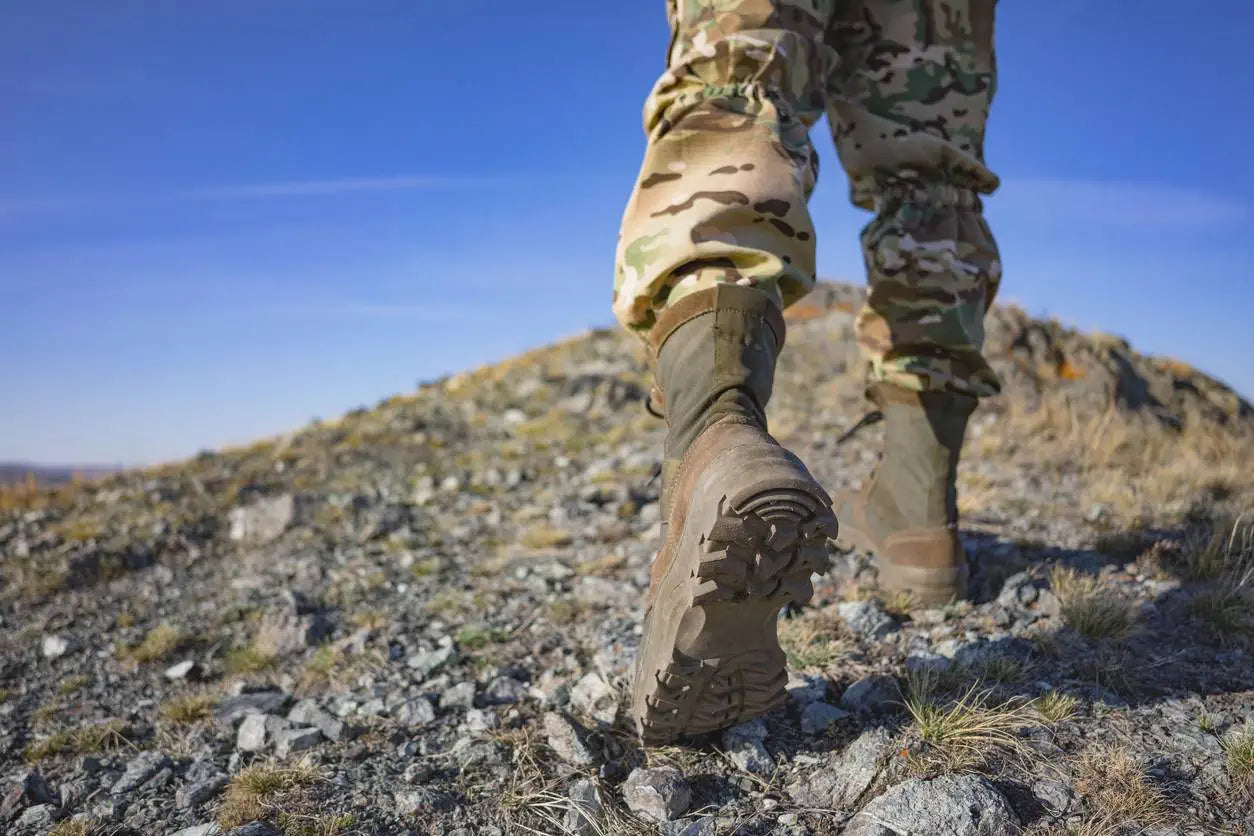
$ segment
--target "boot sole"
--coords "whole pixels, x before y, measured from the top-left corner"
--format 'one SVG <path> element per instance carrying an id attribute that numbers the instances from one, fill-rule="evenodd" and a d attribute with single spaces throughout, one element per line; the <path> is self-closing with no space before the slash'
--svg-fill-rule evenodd
<path id="1" fill-rule="evenodd" d="M 698 490 L 697 496 L 719 495 L 717 502 L 693 502 L 674 562 L 663 578 L 645 627 L 634 678 L 632 714 L 643 743 L 652 745 L 726 728 L 764 713 L 786 700 L 786 662 L 775 631 L 779 611 L 789 603 L 805 604 L 814 595 L 810 575 L 827 570 L 826 539 L 836 536 L 837 526 L 827 495 L 816 485 L 806 486 L 793 469 L 784 480 L 764 478 L 732 495 Z"/>

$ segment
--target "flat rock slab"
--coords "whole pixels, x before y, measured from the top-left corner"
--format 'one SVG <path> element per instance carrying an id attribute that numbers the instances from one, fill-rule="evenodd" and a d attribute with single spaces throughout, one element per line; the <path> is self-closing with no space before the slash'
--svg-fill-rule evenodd
<path id="1" fill-rule="evenodd" d="M 872 785 L 882 769 L 893 743 L 892 735 L 884 729 L 877 728 L 866 731 L 852 742 L 840 753 L 830 757 L 820 765 L 808 769 L 788 787 L 789 796 L 802 806 L 842 810 L 852 810 Z"/>
<path id="2" fill-rule="evenodd" d="M 895 786 L 866 805 L 851 821 L 844 836 L 917 836 L 922 833 L 937 836 L 1006 836 L 1021 832 L 1021 823 L 1003 795 L 983 777 L 971 775 L 944 775 L 930 780 L 911 779 Z"/>

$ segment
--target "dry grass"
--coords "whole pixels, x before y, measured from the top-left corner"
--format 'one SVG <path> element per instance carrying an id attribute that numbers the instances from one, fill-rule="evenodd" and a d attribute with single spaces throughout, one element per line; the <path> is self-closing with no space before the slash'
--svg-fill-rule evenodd
<path id="1" fill-rule="evenodd" d="M 1183 548 L 1177 552 L 1176 572 L 1191 580 L 1207 582 L 1208 586 L 1195 594 L 1189 604 L 1189 612 L 1223 642 L 1236 635 L 1254 630 L 1254 511 L 1235 518 L 1221 518 L 1214 520 L 1208 528 L 1193 530 L 1187 537 Z"/>
<path id="2" fill-rule="evenodd" d="M 217 822 L 225 831 L 255 820 L 265 820 L 281 813 L 289 817 L 306 817 L 310 815 L 307 789 L 325 779 L 322 774 L 307 758 L 287 763 L 270 760 L 255 763 L 242 770 L 232 778 L 217 809 Z"/>
<path id="3" fill-rule="evenodd" d="M 148 632 L 142 641 L 125 652 L 126 657 L 141 664 L 164 660 L 186 643 L 187 637 L 180 629 L 166 622 L 162 622 Z"/>
<path id="4" fill-rule="evenodd" d="M 190 725 L 209 718 L 213 706 L 221 696 L 214 690 L 205 690 L 178 695 L 165 700 L 159 707 L 159 713 L 162 718 L 176 725 Z"/>
<path id="5" fill-rule="evenodd" d="M 1022 390 L 1012 389 L 995 404 L 999 415 L 973 443 L 976 456 L 989 455 L 1043 464 L 1057 473 L 1077 472 L 1083 477 L 1084 503 L 1101 503 L 1115 520 L 1126 523 L 1175 517 L 1196 498 L 1220 490 L 1236 498 L 1254 498 L 1254 470 L 1247 464 L 1254 459 L 1254 431 L 1241 427 L 1223 426 L 1198 414 L 1185 414 L 1182 429 L 1174 429 L 1148 415 L 1126 413 L 1113 405 L 1100 414 L 1089 414 L 1058 392 L 1048 391 L 1037 405 L 1031 402 Z"/>
<path id="6" fill-rule="evenodd" d="M 277 818 L 280 829 L 284 836 L 342 836 L 354 832 L 353 828 L 356 823 L 356 817 L 350 813 L 306 814 L 293 812 L 289 813 L 280 813 Z"/>
<path id="7" fill-rule="evenodd" d="M 98 825 L 91 819 L 65 819 L 56 824 L 47 832 L 47 836 L 90 836 Z"/>
<path id="8" fill-rule="evenodd" d="M 350 642 L 346 639 L 339 642 L 319 647 L 305 664 L 295 687 L 296 692 L 303 695 L 330 690 L 345 690 L 363 673 L 381 668 L 385 662 L 382 653 L 372 648 L 356 652 L 349 646 Z"/>
<path id="9" fill-rule="evenodd" d="M 566 780 L 559 777 L 549 777 L 544 766 L 553 760 L 553 754 L 535 738 L 535 729 L 524 727 L 508 733 L 501 741 L 508 743 L 513 755 L 513 770 L 504 787 L 494 787 L 492 792 L 500 794 L 499 804 L 506 832 L 541 836 L 570 833 L 563 822 L 573 803 L 562 790 Z M 602 809 L 599 816 L 584 815 L 584 832 L 599 836 L 640 836 L 656 832 L 656 828 L 646 826 L 620 812 L 614 804 L 611 793 L 601 786 Z"/>
<path id="10" fill-rule="evenodd" d="M 781 620 L 778 624 L 778 633 L 781 646 L 791 667 L 803 670 L 820 670 L 833 664 L 844 655 L 846 648 L 842 640 L 841 623 L 832 615 L 819 611 L 812 611 L 790 619 Z"/>
<path id="11" fill-rule="evenodd" d="M 1051 571 L 1050 579 L 1051 587 L 1060 602 L 1062 615 L 1066 623 L 1080 634 L 1093 639 L 1120 639 L 1126 637 L 1135 622 L 1135 616 L 1131 604 L 1103 590 L 1099 580 L 1094 576 L 1083 574 L 1067 567 L 1057 566 Z"/>
<path id="12" fill-rule="evenodd" d="M 24 756 L 28 762 L 35 763 L 63 754 L 84 754 L 118 748 L 128 743 L 124 735 L 126 727 L 125 722 L 117 718 L 104 721 L 86 724 L 74 728 L 60 730 L 48 737 L 29 745 L 24 752 Z"/>
<path id="13" fill-rule="evenodd" d="M 519 542 L 528 548 L 536 550 L 554 548 L 569 545 L 573 539 L 570 533 L 546 523 L 537 523 L 524 530 L 519 536 Z"/>
<path id="14" fill-rule="evenodd" d="M 1057 726 L 1073 718 L 1077 711 L 1079 701 L 1076 697 L 1055 691 L 1051 691 L 1034 700 L 1033 705 L 1045 722 L 1052 726 Z"/>
<path id="15" fill-rule="evenodd" d="M 1088 806 L 1087 824 L 1092 828 L 1137 826 L 1144 828 L 1165 824 L 1169 819 L 1165 795 L 1151 783 L 1141 762 L 1125 749 L 1098 748 L 1086 751 L 1078 762 L 1076 776 L 1076 790 Z"/>
<path id="16" fill-rule="evenodd" d="M 57 693 L 62 696 L 67 696 L 77 692 L 89 684 L 91 681 L 90 676 L 80 674 L 67 677 L 60 682 L 57 687 Z"/>
<path id="17" fill-rule="evenodd" d="M 1232 729 L 1223 737 L 1222 743 L 1226 756 L 1228 771 L 1234 784 L 1243 785 L 1254 790 L 1254 722 L 1247 720 L 1243 725 Z"/>
<path id="18" fill-rule="evenodd" d="M 974 685 L 952 700 L 941 701 L 936 698 L 937 676 L 925 673 L 909 675 L 907 682 L 906 707 L 913 722 L 908 734 L 922 744 L 910 753 L 910 766 L 924 772 L 940 769 L 952 771 L 978 771 L 995 757 L 1024 758 L 1030 753 L 1022 732 L 1041 726 L 1042 722 L 1031 701 L 1017 696 L 992 705 L 989 691 L 977 691 Z"/>
<path id="19" fill-rule="evenodd" d="M 259 673 L 270 670 L 277 663 L 277 655 L 267 651 L 254 645 L 233 650 L 227 656 L 225 660 L 225 668 L 227 673 L 231 675 L 242 675 Z"/>

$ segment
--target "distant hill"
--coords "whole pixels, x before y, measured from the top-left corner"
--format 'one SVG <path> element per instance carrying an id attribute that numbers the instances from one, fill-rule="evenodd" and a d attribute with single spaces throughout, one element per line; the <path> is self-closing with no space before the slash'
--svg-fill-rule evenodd
<path id="1" fill-rule="evenodd" d="M 0 484 L 11 484 L 24 481 L 30 474 L 34 475 L 40 485 L 57 485 L 67 483 L 77 474 L 85 478 L 92 478 L 113 473 L 120 469 L 116 467 L 86 466 L 48 466 L 17 462 L 0 462 Z"/>

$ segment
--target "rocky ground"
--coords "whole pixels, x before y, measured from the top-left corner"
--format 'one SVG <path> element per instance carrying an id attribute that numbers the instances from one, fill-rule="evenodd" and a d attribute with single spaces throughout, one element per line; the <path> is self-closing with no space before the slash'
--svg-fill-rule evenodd
<path id="1" fill-rule="evenodd" d="M 763 719 L 687 745 L 642 751 L 619 711 L 659 525 L 655 472 L 664 428 L 641 405 L 648 382 L 641 348 L 617 331 L 600 331 L 421 388 L 290 435 L 160 468 L 44 490 L 19 486 L 0 493 L 0 829 L 7 833 L 553 834 L 1238 834 L 1254 832 L 1254 513 L 1254 409 L 1217 382 L 1175 361 L 1140 356 L 1115 337 L 1081 334 L 1001 308 L 989 320 L 989 351 L 1008 388 L 976 414 L 961 474 L 965 538 L 973 566 L 974 602 L 935 611 L 876 596 L 873 569 L 860 554 L 836 554 L 811 606 L 780 619 L 794 674 L 790 703 Z M 770 422 L 832 491 L 859 483 L 874 464 L 879 426 L 837 441 L 865 411 L 851 331 L 858 290 L 830 284 L 794 308 Z"/>

